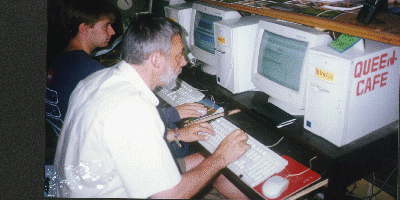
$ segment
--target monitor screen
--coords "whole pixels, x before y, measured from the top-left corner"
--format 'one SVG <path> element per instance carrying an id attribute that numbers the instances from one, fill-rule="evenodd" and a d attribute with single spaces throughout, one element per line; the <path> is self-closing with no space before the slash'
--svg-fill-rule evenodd
<path id="1" fill-rule="evenodd" d="M 201 67 L 204 72 L 210 74 L 215 75 L 217 70 L 217 58 L 215 52 L 214 29 L 214 22 L 224 20 L 232 19 L 241 17 L 240 13 L 236 10 L 200 1 L 195 1 L 192 6 L 192 12 L 190 24 L 189 41 L 189 45 L 190 53 L 194 56 L 195 60 L 202 61 L 197 63 L 201 63 Z"/>
<path id="2" fill-rule="evenodd" d="M 214 54 L 215 52 L 214 33 L 214 29 L 213 22 L 222 20 L 222 17 L 210 15 L 205 13 L 199 12 L 197 12 L 195 17 L 194 30 L 194 45 L 205 51 L 210 52 L 208 53 Z"/>
<path id="3" fill-rule="evenodd" d="M 261 75 L 281 85 L 296 91 L 299 91 L 300 77 L 302 69 L 303 61 L 307 48 L 308 42 L 296 40 L 278 35 L 265 30 L 262 36 L 259 54 L 258 64 L 258 68 L 257 72 Z"/>
<path id="4" fill-rule="evenodd" d="M 255 44 L 251 81 L 257 89 L 269 95 L 268 102 L 280 108 L 290 114 L 295 115 L 304 115 L 305 110 L 305 96 L 307 73 L 308 59 L 307 55 L 310 48 L 321 45 L 326 45 L 333 39 L 327 34 L 317 30 L 312 27 L 305 26 L 298 24 L 282 21 L 277 21 L 271 22 L 260 20 L 258 25 L 258 29 Z"/>

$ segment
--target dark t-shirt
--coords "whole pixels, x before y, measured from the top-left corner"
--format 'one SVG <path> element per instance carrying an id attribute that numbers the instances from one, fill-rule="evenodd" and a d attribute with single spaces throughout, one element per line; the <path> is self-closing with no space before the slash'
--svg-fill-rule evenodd
<path id="1" fill-rule="evenodd" d="M 55 60 L 52 64 L 48 73 L 48 78 L 46 96 L 46 119 L 51 121 L 55 125 L 61 129 L 62 121 L 63 121 L 67 111 L 69 98 L 72 92 L 75 88 L 79 82 L 91 74 L 97 71 L 105 68 L 101 63 L 91 58 L 89 54 L 82 50 L 78 50 L 74 51 L 66 51 L 61 53 Z"/>

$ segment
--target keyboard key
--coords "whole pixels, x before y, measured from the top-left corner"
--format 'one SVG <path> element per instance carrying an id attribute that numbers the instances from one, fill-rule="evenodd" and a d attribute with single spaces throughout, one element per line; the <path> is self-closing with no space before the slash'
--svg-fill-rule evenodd
<path id="1" fill-rule="evenodd" d="M 284 169 L 288 164 L 288 162 L 278 154 L 268 148 L 249 135 L 248 143 L 252 146 L 244 155 L 234 162 L 227 166 L 231 171 L 241 178 L 243 182 L 252 187 L 256 186 L 276 173 L 278 173 Z M 211 153 L 213 153 L 224 138 L 229 134 L 239 128 L 224 118 L 218 118 L 218 119 L 210 123 L 213 128 L 216 135 L 214 136 L 208 135 L 210 136 L 209 140 L 205 141 L 199 141 L 199 143 Z M 201 134 L 207 134 L 205 133 L 198 133 Z"/>
<path id="2" fill-rule="evenodd" d="M 157 93 L 158 97 L 159 96 L 168 103 L 172 106 L 175 107 L 181 105 L 185 103 L 192 103 L 200 101 L 206 96 L 201 92 L 184 81 L 180 81 L 180 88 L 174 91 L 163 88 L 159 91 Z"/>

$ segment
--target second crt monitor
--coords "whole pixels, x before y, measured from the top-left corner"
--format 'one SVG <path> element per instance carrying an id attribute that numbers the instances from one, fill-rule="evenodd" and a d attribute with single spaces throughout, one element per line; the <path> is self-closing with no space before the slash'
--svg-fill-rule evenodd
<path id="1" fill-rule="evenodd" d="M 202 2 L 194 2 L 192 8 L 191 29 L 189 34 L 190 42 L 190 50 L 193 56 L 207 64 L 202 68 L 204 72 L 215 75 L 216 71 L 215 47 L 214 36 L 214 29 L 213 22 L 241 17 L 238 11 L 232 9 L 219 6 Z"/>
<path id="2" fill-rule="evenodd" d="M 327 34 L 310 27 L 284 21 L 277 21 L 271 22 L 260 20 L 255 43 L 254 55 L 252 65 L 252 81 L 255 87 L 270 96 L 268 101 L 273 104 L 292 115 L 304 115 L 305 103 L 305 92 L 308 60 L 307 55 L 310 48 L 331 42 L 332 38 Z"/>
<path id="3" fill-rule="evenodd" d="M 251 81 L 251 65 L 254 52 L 254 44 L 259 21 L 262 19 L 269 21 L 276 20 L 265 16 L 255 15 L 251 16 L 245 16 L 237 19 L 223 20 L 218 22 L 214 22 L 215 55 L 218 68 L 216 73 L 217 83 L 231 92 L 235 94 L 254 89 L 254 85 Z"/>
<path id="4" fill-rule="evenodd" d="M 164 7 L 165 13 L 165 17 L 166 17 L 176 22 L 180 25 L 182 26 L 184 32 L 182 34 L 185 46 L 185 50 L 189 50 L 189 36 L 192 11 L 192 4 L 190 1 L 189 3 L 185 3 L 173 5 L 171 5 Z M 193 56 L 189 53 L 188 56 L 188 61 L 192 61 Z"/>

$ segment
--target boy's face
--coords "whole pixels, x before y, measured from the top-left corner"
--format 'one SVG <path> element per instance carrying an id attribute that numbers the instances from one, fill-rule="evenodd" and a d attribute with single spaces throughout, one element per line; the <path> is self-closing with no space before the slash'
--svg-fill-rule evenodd
<path id="1" fill-rule="evenodd" d="M 111 38 L 115 33 L 111 25 L 112 23 L 110 19 L 106 18 L 102 18 L 90 28 L 89 29 L 89 37 L 91 42 L 91 46 L 92 44 L 94 48 L 102 47 L 106 47 L 111 39 Z"/>

